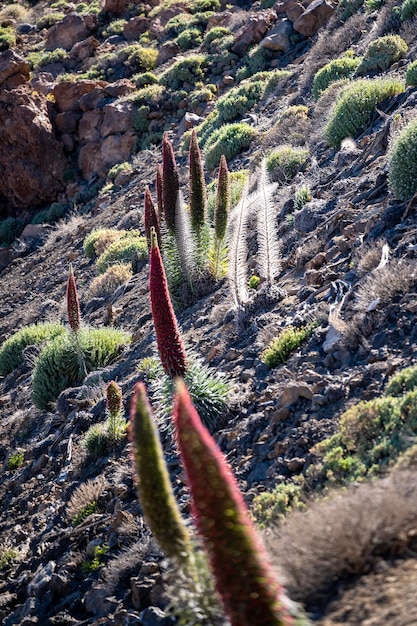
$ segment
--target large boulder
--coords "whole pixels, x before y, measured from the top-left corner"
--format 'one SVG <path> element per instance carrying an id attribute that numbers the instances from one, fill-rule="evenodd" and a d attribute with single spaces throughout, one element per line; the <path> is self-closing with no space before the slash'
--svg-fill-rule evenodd
<path id="1" fill-rule="evenodd" d="M 80 110 L 80 101 L 83 96 L 97 89 L 100 90 L 108 84 L 104 81 L 86 80 L 81 80 L 76 82 L 66 81 L 62 81 L 55 86 L 52 92 L 56 102 L 57 108 L 60 113 L 67 111 L 76 111 Z"/>
<path id="2" fill-rule="evenodd" d="M 112 165 L 128 160 L 132 154 L 136 144 L 136 135 L 133 133 L 123 133 L 125 134 L 109 135 L 104 140 L 92 141 L 82 146 L 79 153 L 78 164 L 83 176 L 87 180 L 91 180 L 94 176 L 104 177 Z"/>
<path id="3" fill-rule="evenodd" d="M 6 214 L 6 207 L 24 208 L 34 206 L 55 200 L 58 194 L 64 190 L 63 174 L 67 164 L 62 145 L 55 136 L 48 113 L 47 101 L 45 97 L 32 91 L 29 86 L 23 85 L 11 91 L 0 91 L 0 214 Z"/>
<path id="4" fill-rule="evenodd" d="M 0 83 L 1 89 L 11 89 L 15 88 L 21 84 L 28 82 L 30 75 L 30 64 L 22 57 L 12 50 L 10 49 L 0 55 Z"/>
<path id="5" fill-rule="evenodd" d="M 275 51 L 286 51 L 290 46 L 290 37 L 293 32 L 293 30 L 290 20 L 284 19 L 278 22 L 273 29 L 269 31 L 264 39 L 260 42 L 259 47 L 269 49 Z"/>
<path id="6" fill-rule="evenodd" d="M 77 43 L 87 38 L 89 34 L 89 31 L 83 18 L 76 14 L 67 14 L 63 20 L 49 29 L 45 45 L 45 50 L 53 50 L 57 48 L 63 48 L 66 50 L 70 50 Z"/>
<path id="7" fill-rule="evenodd" d="M 333 5 L 327 0 L 314 0 L 308 7 L 295 21 L 293 25 L 295 31 L 306 36 L 312 36 L 317 33 L 320 28 L 324 25 L 333 14 L 335 9 Z"/>
<path id="8" fill-rule="evenodd" d="M 277 20 L 277 14 L 273 11 L 266 11 L 258 15 L 254 15 L 250 16 L 248 22 L 235 33 L 235 40 L 231 50 L 239 55 L 243 55 L 251 46 L 259 43 L 263 39 L 267 32 Z"/>

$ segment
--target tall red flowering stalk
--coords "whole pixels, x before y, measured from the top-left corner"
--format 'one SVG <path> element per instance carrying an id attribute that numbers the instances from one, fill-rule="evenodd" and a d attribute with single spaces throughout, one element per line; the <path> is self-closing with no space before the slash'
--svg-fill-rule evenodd
<path id="1" fill-rule="evenodd" d="M 70 264 L 66 295 L 67 303 L 67 311 L 69 323 L 71 329 L 74 333 L 78 333 L 81 327 L 81 318 L 78 294 L 76 286 L 75 279 L 73 271 L 72 264 Z"/>
<path id="2" fill-rule="evenodd" d="M 150 232 L 152 227 L 154 228 L 156 233 L 158 245 L 161 249 L 161 235 L 160 224 L 158 216 L 156 212 L 155 208 L 150 191 L 148 186 L 145 187 L 144 208 L 144 217 L 145 233 L 148 245 L 148 251 L 151 247 L 151 236 Z"/>
<path id="3" fill-rule="evenodd" d="M 159 220 L 161 220 L 163 213 L 163 181 L 162 166 L 158 163 L 156 171 L 156 192 L 158 212 Z"/>
<path id="4" fill-rule="evenodd" d="M 119 385 L 114 381 L 108 383 L 106 390 L 106 404 L 109 415 L 117 415 L 121 413 L 122 407 L 122 391 Z"/>
<path id="5" fill-rule="evenodd" d="M 176 218 L 175 220 L 179 191 L 179 177 L 172 145 L 168 137 L 167 133 L 164 133 L 162 144 L 162 170 L 163 182 L 162 187 L 163 209 L 166 224 L 170 232 L 174 235 L 175 231 Z"/>
<path id="6" fill-rule="evenodd" d="M 183 382 L 179 381 L 177 385 L 177 394 L 174 410 L 178 444 L 185 468 L 192 499 L 192 512 L 205 544 L 219 593 L 232 626 L 288 626 L 294 622 L 286 605 L 285 594 L 268 562 L 265 549 L 255 530 L 236 482 L 227 463 L 208 431 L 203 425 Z"/>
<path id="7" fill-rule="evenodd" d="M 190 142 L 189 153 L 189 173 L 190 195 L 190 207 L 191 223 L 193 230 L 198 232 L 205 226 L 206 220 L 206 191 L 203 166 L 201 154 L 198 143 L 197 134 L 195 129 L 193 129 Z"/>
<path id="8" fill-rule="evenodd" d="M 160 252 L 157 244 L 157 240 L 155 230 L 151 228 L 150 273 L 150 292 L 151 306 L 158 348 L 162 365 L 168 376 L 172 379 L 176 377 L 183 377 L 188 367 L 188 361 L 169 294 L 167 280 Z"/>
<path id="9" fill-rule="evenodd" d="M 231 201 L 230 194 L 230 179 L 226 159 L 224 155 L 222 155 L 220 161 L 215 209 L 215 235 L 218 240 L 223 240 L 225 236 L 227 227 L 228 215 L 230 211 L 230 205 Z"/>
<path id="10" fill-rule="evenodd" d="M 151 407 L 148 400 L 144 383 L 137 383 L 131 403 L 130 424 L 130 438 L 133 443 L 132 456 L 136 478 L 137 493 L 149 527 L 166 555 L 173 558 L 182 565 L 189 563 L 192 553 L 190 536 L 182 518 L 173 493 L 168 471 L 164 458 L 162 447 L 154 421 Z"/>

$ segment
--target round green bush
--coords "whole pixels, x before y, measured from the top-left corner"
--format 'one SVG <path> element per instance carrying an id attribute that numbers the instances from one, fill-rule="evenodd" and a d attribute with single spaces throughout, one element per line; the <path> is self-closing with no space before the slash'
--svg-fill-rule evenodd
<path id="1" fill-rule="evenodd" d="M 406 42 L 398 35 L 388 35 L 376 39 L 370 43 L 357 70 L 358 74 L 362 74 L 374 70 L 386 71 L 396 61 L 404 56 L 408 49 Z"/>
<path id="2" fill-rule="evenodd" d="M 192 55 L 182 59 L 178 60 L 164 72 L 160 75 L 160 83 L 174 91 L 184 88 L 184 84 L 190 84 L 190 86 L 194 86 L 196 82 L 200 81 L 203 79 L 207 58 L 203 55 Z"/>
<path id="3" fill-rule="evenodd" d="M 141 260 L 147 258 L 148 254 L 147 242 L 145 237 L 135 236 L 127 236 L 113 242 L 98 258 L 96 266 L 98 274 L 102 274 L 111 266 L 117 264 L 126 264 L 132 262 L 136 253 Z"/>
<path id="4" fill-rule="evenodd" d="M 338 80 L 349 77 L 354 74 L 361 62 L 361 58 L 354 58 L 346 56 L 345 57 L 333 60 L 319 70 L 314 77 L 312 89 L 313 97 L 317 100 L 320 96 L 328 87 L 332 83 Z"/>
<path id="5" fill-rule="evenodd" d="M 64 389 L 81 383 L 86 372 L 88 373 L 96 369 L 106 367 L 119 353 L 122 345 L 129 343 L 129 335 L 122 331 L 111 328 L 104 328 L 98 329 L 84 328 L 78 334 L 79 350 L 77 348 L 73 334 L 69 333 L 57 337 L 44 347 L 36 361 L 32 381 L 32 398 L 35 405 L 42 410 L 47 410 L 51 402 L 55 401 Z M 83 361 L 80 354 L 80 349 L 83 355 Z"/>
<path id="6" fill-rule="evenodd" d="M 219 165 L 220 159 L 223 153 L 228 162 L 249 146 L 256 135 L 255 129 L 248 124 L 244 122 L 240 123 L 226 124 L 213 132 L 206 142 L 204 152 L 206 166 L 208 170 L 212 170 Z"/>
<path id="7" fill-rule="evenodd" d="M 401 81 L 393 79 L 360 79 L 346 86 L 341 92 L 329 116 L 328 122 L 325 128 L 325 136 L 330 145 L 339 147 L 344 138 L 356 136 L 361 131 L 365 129 L 370 122 L 372 114 L 378 105 L 386 99 L 404 91 L 404 85 Z"/>
<path id="8" fill-rule="evenodd" d="M 203 39 L 202 34 L 200 29 L 196 27 L 186 29 L 179 34 L 175 41 L 180 46 L 181 50 L 186 51 L 196 47 L 201 44 Z"/>
<path id="9" fill-rule="evenodd" d="M 306 162 L 309 156 L 309 152 L 308 149 L 297 147 L 293 147 L 289 145 L 281 145 L 268 156 L 266 163 L 267 169 L 270 174 L 272 179 L 281 183 L 288 181 L 293 178 Z"/>
<path id="10" fill-rule="evenodd" d="M 388 176 L 390 188 L 396 198 L 405 201 L 411 199 L 417 190 L 417 120 L 413 120 L 401 131 L 394 141 L 390 152 L 389 165 L 389 172 Z"/>
<path id="11" fill-rule="evenodd" d="M 406 76 L 406 84 L 412 86 L 417 86 L 417 60 L 413 62 L 407 67 Z"/>
<path id="12" fill-rule="evenodd" d="M 401 20 L 404 21 L 409 20 L 413 18 L 417 15 L 417 0 L 405 0 L 402 5 L 401 8 Z"/>
<path id="13" fill-rule="evenodd" d="M 65 327 L 58 323 L 39 323 L 24 327 L 13 335 L 3 343 L 0 349 L 0 374 L 6 375 L 13 371 L 23 361 L 23 350 L 28 346 L 35 346 L 54 339 L 56 337 L 65 333 Z"/>

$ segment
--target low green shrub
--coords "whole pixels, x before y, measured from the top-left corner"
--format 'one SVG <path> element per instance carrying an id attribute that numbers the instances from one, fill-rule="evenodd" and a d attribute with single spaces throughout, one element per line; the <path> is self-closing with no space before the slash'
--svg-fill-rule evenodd
<path id="1" fill-rule="evenodd" d="M 363 79 L 357 80 L 343 88 L 330 114 L 325 130 L 325 136 L 330 145 L 339 147 L 344 138 L 357 136 L 359 132 L 364 130 L 369 123 L 376 108 L 386 99 L 403 92 L 404 88 L 403 82 L 395 79 L 380 79 Z"/>
<path id="2" fill-rule="evenodd" d="M 230 208 L 233 209 L 238 203 L 242 195 L 243 190 L 247 181 L 249 174 L 249 170 L 239 170 L 234 172 L 229 172 L 230 190 Z M 214 215 L 218 181 L 215 178 L 207 187 L 207 209 L 210 220 L 214 221 Z"/>
<path id="3" fill-rule="evenodd" d="M 400 15 L 402 21 L 412 20 L 417 14 L 417 0 L 404 0 L 401 6 L 401 11 Z"/>
<path id="4" fill-rule="evenodd" d="M 153 72 L 147 71 L 149 72 L 140 73 L 133 76 L 132 79 L 138 89 L 149 86 L 149 85 L 158 84 L 159 78 Z"/>
<path id="5" fill-rule="evenodd" d="M 10 456 L 7 465 L 7 470 L 10 471 L 14 471 L 22 466 L 24 461 L 24 451 L 17 451 Z"/>
<path id="6" fill-rule="evenodd" d="M 95 547 L 93 553 L 92 557 L 85 560 L 82 564 L 82 570 L 84 574 L 88 576 L 90 574 L 94 572 L 102 566 L 105 560 L 105 558 L 109 550 L 109 546 L 105 544 Z"/>
<path id="7" fill-rule="evenodd" d="M 239 82 L 259 72 L 266 70 L 274 56 L 274 52 L 266 48 L 255 46 L 242 58 L 241 65 L 236 74 L 236 80 Z"/>
<path id="8" fill-rule="evenodd" d="M 128 20 L 122 19 L 118 19 L 112 21 L 102 30 L 101 35 L 104 39 L 114 35 L 122 35 L 124 27 Z"/>
<path id="9" fill-rule="evenodd" d="M 402 370 L 393 376 L 390 380 L 385 390 L 385 396 L 391 396 L 398 397 L 409 391 L 414 390 L 417 386 L 417 366 L 412 366 Z"/>
<path id="10" fill-rule="evenodd" d="M 39 323 L 24 327 L 9 338 L 1 345 L 0 352 L 0 374 L 7 375 L 22 363 L 23 359 L 23 351 L 26 347 L 38 345 L 48 341 L 52 341 L 57 336 L 62 335 L 66 332 L 65 327 L 58 323 Z"/>
<path id="11" fill-rule="evenodd" d="M 184 29 L 178 36 L 174 41 L 178 44 L 182 51 L 186 51 L 199 46 L 203 42 L 203 37 L 200 29 L 196 27 Z"/>
<path id="12" fill-rule="evenodd" d="M 18 550 L 9 546 L 5 545 L 0 545 L 0 571 L 8 569 L 18 558 L 19 554 Z"/>
<path id="13" fill-rule="evenodd" d="M 65 15 L 64 13 L 55 12 L 53 13 L 46 13 L 41 16 L 38 20 L 36 24 L 38 30 L 48 29 L 52 26 L 59 22 L 60 22 L 64 19 Z"/>
<path id="14" fill-rule="evenodd" d="M 348 78 L 353 75 L 361 63 L 361 59 L 348 56 L 344 56 L 344 57 L 330 61 L 315 74 L 313 81 L 312 91 L 314 99 L 317 100 L 320 96 L 328 87 L 331 83 L 344 78 Z"/>
<path id="15" fill-rule="evenodd" d="M 246 123 L 238 123 L 226 124 L 213 132 L 207 141 L 204 149 L 205 163 L 208 170 L 212 170 L 219 165 L 220 159 L 223 153 L 228 162 L 244 150 L 248 148 L 256 135 L 256 131 L 253 127 Z"/>
<path id="16" fill-rule="evenodd" d="M 295 210 L 301 210 L 306 203 L 311 201 L 311 193 L 310 189 L 308 185 L 303 185 L 297 189 L 294 196 L 294 206 Z"/>
<path id="17" fill-rule="evenodd" d="M 174 16 L 168 20 L 164 27 L 164 34 L 169 37 L 175 37 L 185 30 L 190 27 L 193 20 L 193 16 L 189 13 L 184 12 Z"/>
<path id="18" fill-rule="evenodd" d="M 258 287 L 260 283 L 260 277 L 256 275 L 253 275 L 249 278 L 248 283 L 248 288 L 251 289 L 256 290 Z"/>
<path id="19" fill-rule="evenodd" d="M 417 162 L 417 120 L 415 119 L 406 126 L 393 141 L 389 156 L 388 173 L 389 186 L 395 197 L 399 200 L 405 201 L 411 199 L 417 190 L 417 178 L 416 174 Z"/>
<path id="20" fill-rule="evenodd" d="M 117 264 L 124 264 L 131 263 L 136 255 L 141 259 L 147 258 L 148 254 L 147 242 L 145 237 L 138 236 L 128 234 L 110 244 L 104 252 L 98 257 L 96 265 L 97 273 L 102 274 L 111 266 Z"/>
<path id="21" fill-rule="evenodd" d="M 106 455 L 114 449 L 126 436 L 126 419 L 120 414 L 113 422 L 112 428 L 111 426 L 110 428 L 109 419 L 101 423 L 95 424 L 88 429 L 83 440 L 83 445 L 92 459 L 96 459 Z"/>
<path id="22" fill-rule="evenodd" d="M 83 507 L 79 513 L 73 518 L 72 522 L 74 527 L 78 526 L 86 519 L 91 515 L 98 512 L 99 508 L 97 502 L 93 501 Z"/>
<path id="23" fill-rule="evenodd" d="M 139 237 L 141 232 L 137 230 L 125 231 L 127 230 L 107 229 L 99 229 L 93 231 L 85 238 L 83 248 L 84 246 L 84 252 L 87 258 L 93 258 L 96 256 L 100 256 L 109 246 L 113 242 L 125 237 Z"/>
<path id="24" fill-rule="evenodd" d="M 177 61 L 160 75 L 160 83 L 175 91 L 187 87 L 189 92 L 196 82 L 203 80 L 207 62 L 206 56 L 196 54 Z"/>
<path id="25" fill-rule="evenodd" d="M 406 84 L 412 86 L 417 86 L 417 60 L 409 64 L 407 68 L 406 75 Z"/>
<path id="26" fill-rule="evenodd" d="M 131 264 L 118 264 L 109 267 L 106 271 L 93 279 L 89 288 L 89 296 L 93 298 L 96 297 L 107 297 L 112 295 L 118 287 L 126 283 L 131 278 L 133 273 Z"/>
<path id="27" fill-rule="evenodd" d="M 206 50 L 211 53 L 219 52 L 219 46 L 221 46 L 221 42 L 227 38 L 233 37 L 231 30 L 227 28 L 219 26 L 217 26 L 210 29 L 207 33 L 204 38 L 203 45 Z"/>
<path id="28" fill-rule="evenodd" d="M 72 335 L 68 333 L 57 337 L 43 348 L 36 361 L 32 381 L 33 390 L 32 395 L 34 404 L 41 410 L 47 410 L 51 403 L 55 401 L 64 389 L 81 383 L 83 376 L 80 370 L 80 355 Z M 78 334 L 78 342 L 84 356 L 84 362 L 87 373 L 99 368 L 106 367 L 119 353 L 122 345 L 129 343 L 129 335 L 122 331 L 111 328 L 94 329 L 90 328 L 82 328 Z"/>
<path id="29" fill-rule="evenodd" d="M 16 36 L 15 31 L 12 27 L 6 26 L 0 26 L 0 51 L 6 50 L 12 47 L 16 44 Z"/>
<path id="30" fill-rule="evenodd" d="M 215 85 L 207 85 L 206 87 L 200 88 L 195 90 L 188 95 L 187 99 L 189 107 L 192 111 L 196 110 L 204 103 L 209 102 L 213 100 L 215 96 Z"/>
<path id="31" fill-rule="evenodd" d="M 357 74 L 363 74 L 373 70 L 386 71 L 396 61 L 404 56 L 408 49 L 406 42 L 398 35 L 388 35 L 376 39 L 370 43 L 366 50 L 363 58 L 357 70 Z"/>
<path id="32" fill-rule="evenodd" d="M 406 450 L 412 445 L 417 433 L 417 390 L 412 390 L 399 397 L 383 397 L 367 402 L 360 402 L 346 411 L 341 417 L 338 433 L 318 444 L 315 451 L 323 455 L 320 472 L 322 477 L 329 485 L 342 484 L 363 479 L 368 476 L 376 476 L 382 473 Z"/>
<path id="33" fill-rule="evenodd" d="M 292 179 L 302 168 L 305 164 L 309 156 L 309 152 L 308 149 L 300 147 L 295 147 L 288 145 L 282 145 L 277 148 L 267 157 L 266 164 L 267 169 L 272 179 L 281 183 L 284 183 Z"/>
<path id="34" fill-rule="evenodd" d="M 190 11 L 194 14 L 210 12 L 216 12 L 220 10 L 221 5 L 220 0 L 191 0 L 189 3 L 189 7 Z"/>
<path id="35" fill-rule="evenodd" d="M 65 206 L 60 203 L 56 202 L 51 204 L 49 208 L 36 214 L 31 221 L 32 224 L 40 224 L 49 223 L 51 224 L 56 222 L 60 219 L 64 217 L 66 210 Z"/>
<path id="36" fill-rule="evenodd" d="M 8 245 L 12 243 L 22 232 L 25 226 L 25 222 L 21 220 L 11 217 L 9 217 L 4 220 L 0 220 L 0 245 Z"/>
<path id="37" fill-rule="evenodd" d="M 300 347 L 302 343 L 311 337 L 313 333 L 314 327 L 312 324 L 301 328 L 290 326 L 286 328 L 274 339 L 270 343 L 261 355 L 261 359 L 269 368 L 273 368 L 280 364 L 284 363 L 288 358 L 290 354 Z"/>
<path id="38" fill-rule="evenodd" d="M 119 163 L 111 167 L 107 175 L 109 179 L 113 181 L 120 173 L 125 172 L 131 171 L 133 170 L 132 165 L 128 162 L 122 162 L 124 163 Z"/>
<path id="39" fill-rule="evenodd" d="M 251 512 L 257 524 L 260 528 L 264 528 L 272 524 L 280 523 L 289 512 L 293 510 L 301 510 L 305 508 L 305 503 L 303 499 L 303 491 L 301 486 L 293 483 L 283 483 L 278 485 L 270 492 L 265 492 L 255 496 L 251 508 Z"/>

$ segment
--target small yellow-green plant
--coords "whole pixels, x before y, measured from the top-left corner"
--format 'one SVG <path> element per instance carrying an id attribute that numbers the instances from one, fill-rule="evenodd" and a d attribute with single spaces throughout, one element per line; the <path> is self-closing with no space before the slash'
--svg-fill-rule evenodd
<path id="1" fill-rule="evenodd" d="M 417 60 L 409 64 L 407 68 L 406 75 L 406 84 L 412 86 L 416 86 L 417 84 Z"/>
<path id="2" fill-rule="evenodd" d="M 249 147 L 256 135 L 255 129 L 247 123 L 241 122 L 239 123 L 225 124 L 211 134 L 204 147 L 205 163 L 208 170 L 211 170 L 218 166 L 223 154 L 228 162 L 241 152 Z"/>
<path id="3" fill-rule="evenodd" d="M 417 161 L 417 120 L 413 120 L 404 128 L 394 140 L 390 151 L 389 160 L 389 185 L 391 190 L 397 199 L 406 201 L 413 197 L 417 190 L 417 179 L 416 175 Z"/>
<path id="4" fill-rule="evenodd" d="M 314 76 L 312 90 L 314 98 L 317 100 L 330 84 L 344 78 L 348 78 L 354 74 L 361 62 L 360 58 L 348 56 L 347 55 L 341 58 L 332 60 L 319 70 Z"/>
<path id="5" fill-rule="evenodd" d="M 173 90 L 184 89 L 185 84 L 193 85 L 197 82 L 203 79 L 205 71 L 207 60 L 204 55 L 192 55 L 177 61 L 160 76 L 160 83 L 168 87 Z"/>
<path id="6" fill-rule="evenodd" d="M 411 391 L 417 387 L 417 366 L 412 366 L 402 370 L 393 376 L 389 382 L 385 390 L 385 395 L 390 396 L 398 397 L 410 391 Z"/>
<path id="7" fill-rule="evenodd" d="M 24 451 L 18 451 L 14 453 L 10 456 L 10 457 L 7 464 L 7 470 L 12 471 L 13 471 L 20 468 L 23 464 L 24 460 Z"/>
<path id="8" fill-rule="evenodd" d="M 98 512 L 99 508 L 97 502 L 93 501 L 85 506 L 74 518 L 72 521 L 74 527 L 79 525 L 86 519 L 91 515 Z"/>
<path id="9" fill-rule="evenodd" d="M 284 329 L 279 335 L 279 336 L 272 340 L 266 349 L 262 352 L 261 357 L 262 361 L 270 368 L 273 368 L 280 364 L 284 363 L 290 355 L 293 352 L 302 345 L 302 343 L 311 337 L 313 333 L 314 328 L 313 324 L 299 328 L 291 326 Z"/>
<path id="10" fill-rule="evenodd" d="M 356 136 L 367 127 L 377 106 L 388 98 L 403 92 L 404 88 L 403 82 L 396 79 L 361 79 L 347 85 L 342 91 L 335 105 L 330 114 L 325 130 L 325 136 L 330 145 L 339 147 L 344 138 Z"/>
<path id="11" fill-rule="evenodd" d="M 107 249 L 101 254 L 97 260 L 96 267 L 98 274 L 102 274 L 111 266 L 117 264 L 122 264 L 131 263 L 136 255 L 142 259 L 146 259 L 148 256 L 148 251 L 146 239 L 145 237 L 134 235 L 129 235 L 115 241 L 107 247 Z"/>
<path id="12" fill-rule="evenodd" d="M 7 545 L 0 545 L 0 571 L 8 569 L 16 560 L 19 554 L 17 550 Z"/>
<path id="13" fill-rule="evenodd" d="M 404 0 L 404 1 L 401 6 L 401 19 L 404 21 L 410 20 L 414 18 L 417 14 L 417 0 Z"/>
<path id="14" fill-rule="evenodd" d="M 59 323 L 39 323 L 24 327 L 4 342 L 0 349 L 0 374 L 6 375 L 13 371 L 23 360 L 23 352 L 26 347 L 39 345 L 52 340 L 56 337 L 65 333 L 65 327 Z"/>
<path id="15" fill-rule="evenodd" d="M 117 288 L 129 281 L 133 273 L 131 264 L 118 264 L 109 267 L 106 271 L 93 279 L 88 290 L 91 297 L 106 297 L 110 296 L 115 292 Z"/>
<path id="16" fill-rule="evenodd" d="M 254 498 L 251 510 L 252 515 L 259 526 L 263 528 L 273 523 L 274 524 L 281 522 L 288 513 L 293 510 L 299 510 L 305 508 L 305 504 L 303 498 L 302 486 L 292 483 L 281 483 L 275 487 L 272 491 L 259 494 Z"/>
<path id="17" fill-rule="evenodd" d="M 258 288 L 260 281 L 260 280 L 259 276 L 255 275 L 252 275 L 249 279 L 248 283 L 248 287 L 251 289 L 255 290 Z"/>
<path id="18" fill-rule="evenodd" d="M 64 13 L 56 12 L 51 12 L 49 13 L 44 13 L 38 20 L 36 24 L 38 30 L 48 29 L 52 26 L 59 22 L 60 22 L 64 19 L 65 15 Z"/>
<path id="19" fill-rule="evenodd" d="M 408 49 L 406 42 L 398 35 L 388 35 L 376 39 L 370 43 L 357 70 L 358 74 L 362 74 L 373 70 L 384 71 L 388 69 L 396 61 L 404 56 Z"/>
<path id="20" fill-rule="evenodd" d="M 110 169 L 107 175 L 109 179 L 113 181 L 120 173 L 132 171 L 132 165 L 128 162 L 124 162 L 115 165 Z"/>
<path id="21" fill-rule="evenodd" d="M 277 148 L 267 157 L 266 164 L 267 169 L 272 179 L 281 183 L 284 183 L 292 179 L 305 164 L 309 156 L 309 152 L 308 149 L 300 147 L 295 147 L 288 145 L 282 145 Z"/>
<path id="22" fill-rule="evenodd" d="M 88 575 L 93 572 L 100 568 L 103 564 L 106 556 L 109 550 L 109 546 L 106 544 L 102 544 L 104 545 L 94 547 L 93 555 L 82 563 L 82 569 L 84 574 Z"/>
<path id="23" fill-rule="evenodd" d="M 296 210 L 300 210 L 306 203 L 311 201 L 311 193 L 310 189 L 308 185 L 303 185 L 297 189 L 294 196 L 294 206 Z"/>

